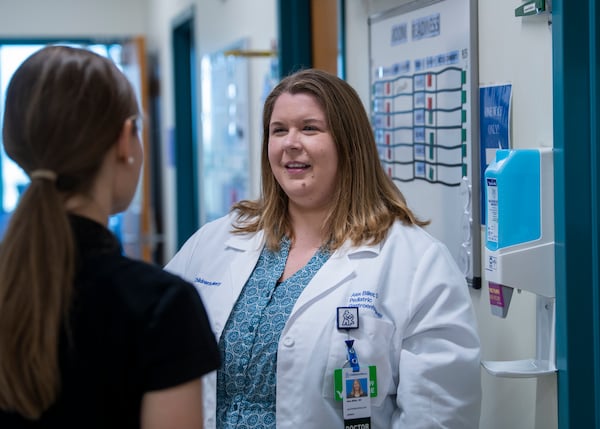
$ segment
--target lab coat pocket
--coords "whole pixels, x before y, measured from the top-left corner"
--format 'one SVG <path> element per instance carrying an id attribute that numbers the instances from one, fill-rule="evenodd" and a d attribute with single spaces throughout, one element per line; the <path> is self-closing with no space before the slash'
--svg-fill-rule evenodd
<path id="1" fill-rule="evenodd" d="M 325 398 L 331 399 L 335 398 L 334 377 L 335 369 L 341 368 L 347 360 L 347 351 L 345 340 L 354 339 L 354 348 L 357 354 L 360 366 L 375 366 L 377 374 L 377 396 L 372 398 L 371 407 L 379 407 L 387 395 L 395 393 L 393 379 L 392 356 L 394 325 L 386 320 L 365 316 L 360 319 L 359 329 L 350 330 L 349 334 L 345 331 L 336 329 L 332 332 L 326 369 L 324 376 L 323 389 L 322 393 Z"/>

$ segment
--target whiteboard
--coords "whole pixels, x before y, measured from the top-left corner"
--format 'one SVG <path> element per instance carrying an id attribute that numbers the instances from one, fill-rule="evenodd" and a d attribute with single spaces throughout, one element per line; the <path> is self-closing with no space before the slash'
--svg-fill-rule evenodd
<path id="1" fill-rule="evenodd" d="M 432 222 L 426 228 L 432 235 L 445 243 L 471 286 L 478 289 L 481 285 L 479 167 L 479 151 L 476 136 L 478 132 L 476 37 L 476 0 L 422 0 L 411 2 L 383 13 L 369 17 L 370 85 L 371 89 L 371 119 L 382 164 L 388 174 L 404 195 L 411 209 L 422 219 L 427 219 Z"/>

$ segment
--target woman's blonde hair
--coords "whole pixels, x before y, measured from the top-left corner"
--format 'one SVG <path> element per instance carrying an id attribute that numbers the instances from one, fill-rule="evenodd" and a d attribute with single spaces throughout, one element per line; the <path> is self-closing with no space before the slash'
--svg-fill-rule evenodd
<path id="1" fill-rule="evenodd" d="M 106 153 L 115 144 L 127 118 L 138 113 L 136 96 L 128 80 L 110 60 L 83 49 L 57 46 L 50 46 L 34 53 L 16 70 L 7 89 L 3 128 L 3 142 L 7 154 L 28 174 L 40 169 L 52 171 L 57 177 L 32 178 L 11 218 L 0 247 L 0 409 L 16 412 L 30 419 L 36 419 L 55 401 L 60 390 L 60 378 L 58 344 L 67 328 L 76 261 L 74 242 L 64 202 L 67 197 L 89 191 Z"/>
<path id="2" fill-rule="evenodd" d="M 316 69 L 305 69 L 286 77 L 274 88 L 265 101 L 263 113 L 263 129 L 261 163 L 261 197 L 256 201 L 242 200 L 231 208 L 237 212 L 237 220 L 233 232 L 242 233 L 264 230 L 267 246 L 272 249 L 277 249 L 281 240 L 285 235 L 291 238 L 293 234 L 288 213 L 288 198 L 276 180 L 271 170 L 268 157 L 269 127 L 276 99 L 284 93 L 297 94 L 301 93 L 312 95 L 322 108 L 326 118 L 328 128 L 338 152 L 338 185 L 333 199 L 336 203 L 323 225 L 324 243 L 332 250 L 338 249 L 348 238 L 354 244 L 368 243 L 373 244 L 380 243 L 395 220 L 399 220 L 407 224 L 425 225 L 429 223 L 418 219 L 408 207 L 402 194 L 382 167 L 369 118 L 356 91 L 345 81 L 332 74 Z"/>

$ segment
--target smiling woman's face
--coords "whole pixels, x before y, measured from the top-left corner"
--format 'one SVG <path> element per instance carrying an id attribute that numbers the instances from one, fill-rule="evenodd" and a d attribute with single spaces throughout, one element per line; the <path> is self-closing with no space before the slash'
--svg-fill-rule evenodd
<path id="1" fill-rule="evenodd" d="M 338 171 L 338 152 L 329 130 L 323 109 L 312 95 L 303 93 L 297 94 L 283 93 L 275 102 L 269 125 L 268 156 L 271 168 L 276 179 L 290 200 L 290 207 L 314 209 L 327 209 L 333 202 Z"/>

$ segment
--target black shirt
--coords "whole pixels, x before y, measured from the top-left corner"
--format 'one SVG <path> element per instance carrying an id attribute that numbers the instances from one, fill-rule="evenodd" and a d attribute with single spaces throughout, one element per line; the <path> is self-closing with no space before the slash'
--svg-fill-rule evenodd
<path id="1" fill-rule="evenodd" d="M 124 257 L 117 240 L 105 227 L 86 218 L 70 216 L 76 242 L 78 258 L 73 301 L 68 329 L 63 330 L 59 348 L 60 356 L 62 389 L 57 402 L 34 424 L 14 414 L 0 411 L 0 428 L 139 428 L 141 400 L 145 392 L 172 387 L 199 377 L 217 368 L 220 363 L 219 352 L 202 303 L 194 287 L 180 278 L 164 271 L 159 267 Z"/>

